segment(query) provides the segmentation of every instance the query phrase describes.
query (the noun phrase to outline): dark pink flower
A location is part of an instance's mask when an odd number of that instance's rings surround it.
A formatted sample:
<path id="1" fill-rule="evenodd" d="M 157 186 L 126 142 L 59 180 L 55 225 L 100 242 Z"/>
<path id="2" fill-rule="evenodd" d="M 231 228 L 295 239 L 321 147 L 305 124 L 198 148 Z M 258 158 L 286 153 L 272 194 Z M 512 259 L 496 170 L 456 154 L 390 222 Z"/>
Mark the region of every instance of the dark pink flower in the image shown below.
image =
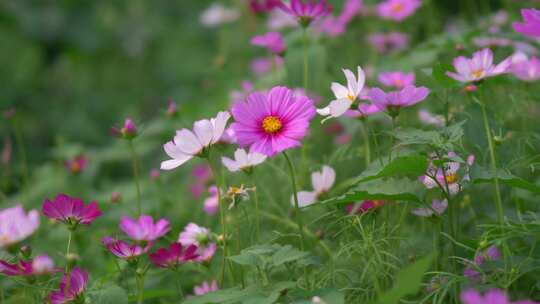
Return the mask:
<path id="1" fill-rule="evenodd" d="M 119 258 L 124 259 L 130 261 L 134 260 L 141 255 L 147 252 L 151 245 L 149 242 L 145 248 L 141 246 L 136 244 L 130 245 L 126 242 L 121 240 L 117 240 L 109 236 L 103 238 L 102 242 L 109 251 L 113 254 Z"/>
<path id="2" fill-rule="evenodd" d="M 251 44 L 257 46 L 263 47 L 267 49 L 271 52 L 277 55 L 281 55 L 285 52 L 286 48 L 284 40 L 282 36 L 279 32 L 269 32 L 262 35 L 254 36 L 251 40 Z"/>
<path id="3" fill-rule="evenodd" d="M 378 78 L 379 82 L 388 87 L 393 87 L 397 89 L 401 89 L 407 86 L 415 84 L 415 73 L 405 73 L 397 71 L 393 71 L 391 72 L 386 72 L 380 73 Z"/>
<path id="4" fill-rule="evenodd" d="M 290 4 L 280 3 L 280 8 L 287 13 L 296 18 L 299 24 L 303 27 L 307 27 L 312 21 L 325 16 L 331 13 L 332 7 L 328 4 L 326 0 L 307 0 L 305 3 L 304 0 L 291 0 Z"/>
<path id="5" fill-rule="evenodd" d="M 396 21 L 402 21 L 406 18 L 413 14 L 419 8 L 421 4 L 421 0 L 387 0 L 377 5 L 377 13 L 380 17 L 384 19 L 388 19 Z"/>
<path id="6" fill-rule="evenodd" d="M 365 200 L 365 201 L 353 204 L 348 204 L 345 208 L 346 212 L 349 214 L 361 214 L 371 210 L 377 209 L 385 204 L 385 201 L 379 200 Z"/>
<path id="7" fill-rule="evenodd" d="M 540 10 L 532 8 L 530 9 L 526 9 L 520 10 L 524 21 L 523 23 L 515 22 L 512 25 L 514 30 L 524 35 L 532 37 L 540 37 Z"/>
<path id="8" fill-rule="evenodd" d="M 399 91 L 395 91 L 386 93 L 378 88 L 374 88 L 370 89 L 369 94 L 372 103 L 381 110 L 387 111 L 392 117 L 398 114 L 400 109 L 404 107 L 408 107 L 416 104 L 422 101 L 426 98 L 429 93 L 429 89 L 425 87 L 416 87 L 411 85 L 406 87 Z"/>
<path id="9" fill-rule="evenodd" d="M 212 258 L 215 253 L 217 249 L 217 245 L 212 234 L 208 228 L 202 227 L 194 223 L 189 223 L 179 235 L 178 242 L 184 246 L 188 246 L 195 245 L 197 248 L 197 254 L 196 261 L 203 262 L 208 261 Z"/>
<path id="10" fill-rule="evenodd" d="M 300 95 L 295 97 L 291 90 L 285 87 L 273 87 L 268 94 L 264 94 L 257 92 L 250 94 L 246 102 L 238 102 L 233 105 L 232 112 L 235 121 L 231 126 L 235 132 L 238 140 L 238 144 L 243 147 L 249 146 L 251 152 L 258 152 L 266 155 L 271 156 L 291 148 L 301 146 L 301 140 L 306 136 L 309 126 L 309 122 L 315 115 L 315 108 L 312 101 L 308 97 Z"/>
<path id="11" fill-rule="evenodd" d="M 269 12 L 273 10 L 275 8 L 279 7 L 279 6 L 281 2 L 280 0 L 250 0 L 249 2 L 249 6 L 252 12 L 257 14 Z"/>
<path id="12" fill-rule="evenodd" d="M 111 132 L 113 136 L 122 137 L 122 138 L 131 140 L 137 136 L 137 129 L 135 125 L 135 124 L 131 118 L 127 118 L 124 122 L 124 125 L 120 128 L 115 127 L 111 128 Z"/>
<path id="13" fill-rule="evenodd" d="M 501 290 L 497 289 L 492 289 L 488 291 L 483 295 L 475 290 L 469 289 L 462 292 L 460 296 L 461 300 L 463 304 L 538 304 L 537 302 L 530 300 L 524 300 L 513 302 L 509 300 L 505 292 Z"/>
<path id="14" fill-rule="evenodd" d="M 84 155 L 80 155 L 71 159 L 65 160 L 64 163 L 66 169 L 70 172 L 74 174 L 77 174 L 81 172 L 87 167 L 88 163 L 88 158 Z"/>
<path id="15" fill-rule="evenodd" d="M 120 224 L 120 229 L 126 233 L 132 240 L 139 241 L 152 242 L 160 238 L 170 231 L 171 228 L 169 222 L 165 219 L 160 219 L 155 224 L 152 217 L 148 215 L 141 215 L 138 220 L 133 219 L 128 217 L 122 217 Z"/>
<path id="16" fill-rule="evenodd" d="M 167 116 L 172 117 L 176 116 L 178 114 L 178 110 L 176 102 L 172 101 L 169 101 L 166 112 Z"/>
<path id="17" fill-rule="evenodd" d="M 169 248 L 161 248 L 154 252 L 149 255 L 151 261 L 157 266 L 163 268 L 174 268 L 181 264 L 191 261 L 195 261 L 198 257 L 198 248 L 194 245 L 190 245 L 184 249 L 181 243 L 174 243 L 170 244 Z"/>
<path id="18" fill-rule="evenodd" d="M 43 204 L 42 211 L 48 218 L 61 221 L 73 228 L 74 228 L 79 224 L 88 225 L 92 223 L 97 217 L 101 216 L 102 213 L 96 201 L 94 201 L 87 205 L 80 199 L 74 198 L 64 194 L 58 194 L 52 201 L 47 199 Z"/>
<path id="19" fill-rule="evenodd" d="M 32 276 L 48 274 L 54 272 L 58 271 L 58 269 L 54 268 L 54 263 L 50 257 L 46 255 L 40 255 L 33 259 L 27 260 L 20 260 L 16 263 L 13 264 L 3 260 L 0 260 L 0 273 L 1 273 L 7 276 Z"/>
<path id="20" fill-rule="evenodd" d="M 59 304 L 70 303 L 74 301 L 84 302 L 84 296 L 83 294 L 86 288 L 88 281 L 88 272 L 82 271 L 79 267 L 75 267 L 70 273 L 65 273 L 62 280 L 60 284 L 60 290 L 53 292 L 49 296 L 49 300 L 51 304 Z"/>

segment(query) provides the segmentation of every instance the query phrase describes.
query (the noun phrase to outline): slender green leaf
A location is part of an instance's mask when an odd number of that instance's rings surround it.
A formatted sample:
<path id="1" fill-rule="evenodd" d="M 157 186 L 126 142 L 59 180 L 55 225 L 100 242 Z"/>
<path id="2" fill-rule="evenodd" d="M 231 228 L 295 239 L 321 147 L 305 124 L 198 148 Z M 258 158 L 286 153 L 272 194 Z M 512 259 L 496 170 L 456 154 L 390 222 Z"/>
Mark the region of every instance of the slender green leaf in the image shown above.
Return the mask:
<path id="1" fill-rule="evenodd" d="M 489 170 L 480 166 L 474 166 L 472 169 L 471 176 L 473 183 L 477 184 L 484 183 L 493 183 L 496 175 L 500 182 L 511 187 L 517 188 L 524 189 L 537 194 L 540 194 L 540 186 L 539 186 L 519 177 L 515 176 L 505 169 L 499 168 L 494 175 L 491 170 Z"/>

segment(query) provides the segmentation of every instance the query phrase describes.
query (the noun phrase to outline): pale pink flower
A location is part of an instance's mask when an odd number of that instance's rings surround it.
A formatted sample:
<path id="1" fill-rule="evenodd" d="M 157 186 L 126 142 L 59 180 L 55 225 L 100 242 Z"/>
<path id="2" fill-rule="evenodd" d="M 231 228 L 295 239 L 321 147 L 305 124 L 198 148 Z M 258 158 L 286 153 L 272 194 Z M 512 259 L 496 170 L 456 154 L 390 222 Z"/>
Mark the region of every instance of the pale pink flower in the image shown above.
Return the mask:
<path id="1" fill-rule="evenodd" d="M 524 53 L 517 53 L 512 56 L 512 64 L 510 70 L 513 75 L 521 80 L 530 82 L 540 80 L 540 61 L 537 57 L 533 56 L 529 59 Z"/>
<path id="2" fill-rule="evenodd" d="M 165 219 L 161 219 L 154 223 L 154 221 L 152 217 L 148 215 L 141 215 L 138 219 L 134 219 L 127 217 L 122 217 L 120 223 L 120 229 L 128 235 L 132 240 L 139 241 L 152 242 L 160 238 L 169 232 L 171 228 L 169 222 Z"/>
<path id="3" fill-rule="evenodd" d="M 461 176 L 459 171 L 462 165 L 460 162 L 454 161 L 446 161 L 443 165 L 444 169 L 433 162 L 439 159 L 436 157 L 432 157 L 427 173 L 419 178 L 422 183 L 429 189 L 442 186 L 446 192 L 446 183 L 451 196 L 454 195 L 461 191 L 463 182 L 470 180 L 469 173 L 469 167 L 473 165 L 475 160 L 474 155 L 470 154 L 466 160 L 464 172 Z M 449 152 L 446 157 L 451 158 L 457 156 L 457 154 L 453 152 Z"/>
<path id="4" fill-rule="evenodd" d="M 284 66 L 284 61 L 282 57 L 278 56 L 273 56 L 269 58 L 257 58 L 251 61 L 251 69 L 254 74 L 258 76 L 261 76 L 267 74 L 273 70 L 274 69 L 278 69 Z"/>
<path id="5" fill-rule="evenodd" d="M 433 198 L 432 203 L 430 208 L 420 208 L 414 209 L 410 212 L 418 216 L 425 217 L 430 217 L 434 215 L 441 215 L 447 209 L 448 205 L 448 201 L 445 199 L 441 201 L 439 200 L 434 199 Z"/>
<path id="6" fill-rule="evenodd" d="M 409 36 L 406 34 L 398 32 L 392 32 L 390 33 L 374 33 L 369 35 L 367 39 L 369 44 L 373 46 L 376 50 L 378 52 L 383 54 L 392 52 L 396 52 L 404 49 L 408 47 L 409 43 Z"/>
<path id="7" fill-rule="evenodd" d="M 424 100 L 428 95 L 430 91 L 425 87 L 416 87 L 411 85 L 405 87 L 399 91 L 395 91 L 387 93 L 378 88 L 374 88 L 370 89 L 369 94 L 371 102 L 382 111 L 386 111 L 393 116 L 398 115 L 400 108 L 412 106 Z"/>
<path id="8" fill-rule="evenodd" d="M 220 3 L 214 3 L 206 9 L 200 16 L 200 21 L 204 26 L 211 27 L 215 27 L 225 23 L 229 23 L 234 21 L 238 19 L 240 15 L 239 11 L 233 8 L 228 8 L 224 6 Z"/>
<path id="9" fill-rule="evenodd" d="M 488 77 L 495 76 L 508 72 L 511 65 L 511 58 L 507 58 L 497 65 L 493 65 L 493 52 L 487 48 L 473 54 L 472 58 L 468 58 L 461 56 L 454 58 L 453 65 L 457 73 L 453 72 L 447 72 L 447 75 L 456 80 L 464 83 L 471 82 L 476 82 Z"/>
<path id="10" fill-rule="evenodd" d="M 234 160 L 226 157 L 222 157 L 222 163 L 229 171 L 234 172 L 241 171 L 239 170 L 246 171 L 251 170 L 251 168 L 258 165 L 262 163 L 266 160 L 267 156 L 263 154 L 255 152 L 247 152 L 243 149 L 240 148 L 235 151 L 234 155 L 235 159 Z"/>
<path id="11" fill-rule="evenodd" d="M 286 48 L 284 40 L 282 36 L 279 32 L 268 32 L 267 34 L 261 35 L 256 36 L 251 39 L 251 44 L 265 48 L 276 55 L 281 55 L 285 52 Z"/>
<path id="12" fill-rule="evenodd" d="M 515 31 L 527 36 L 532 37 L 540 37 L 540 10 L 532 8 L 530 9 L 526 9 L 520 10 L 524 21 L 523 23 L 514 22 L 512 25 Z"/>
<path id="13" fill-rule="evenodd" d="M 297 194 L 299 207 L 304 207 L 309 205 L 313 203 L 323 194 L 328 192 L 335 183 L 336 175 L 335 171 L 332 167 L 324 165 L 321 171 L 316 171 L 311 174 L 311 179 L 313 191 L 299 191 Z M 294 205 L 294 196 L 291 196 L 291 204 Z"/>
<path id="14" fill-rule="evenodd" d="M 419 8 L 421 4 L 421 0 L 385 0 L 377 6 L 377 13 L 381 18 L 393 20 L 398 22 L 402 21 L 411 15 Z"/>
<path id="15" fill-rule="evenodd" d="M 185 246 L 194 245 L 198 247 L 197 254 L 199 255 L 195 260 L 201 262 L 208 261 L 212 258 L 217 249 L 217 246 L 211 233 L 209 229 L 199 226 L 194 223 L 189 223 L 179 235 L 178 242 Z"/>
<path id="16" fill-rule="evenodd" d="M 40 221 L 39 216 L 39 212 L 36 210 L 32 210 L 26 214 L 21 204 L 0 211 L 0 247 L 7 247 L 17 243 L 29 237 L 39 226 Z"/>
<path id="17" fill-rule="evenodd" d="M 194 294 L 198 296 L 205 295 L 205 294 L 219 290 L 219 288 L 216 280 L 212 280 L 209 284 L 207 281 L 205 281 L 199 285 L 194 287 Z"/>
<path id="18" fill-rule="evenodd" d="M 435 115 L 424 109 L 420 109 L 418 112 L 418 117 L 421 122 L 428 125 L 433 125 L 439 127 L 443 127 L 445 124 L 445 118 L 441 115 Z"/>
<path id="19" fill-rule="evenodd" d="M 210 195 L 204 201 L 203 209 L 206 214 L 211 215 L 215 215 L 218 211 L 219 209 L 218 190 L 217 186 L 214 185 L 209 187 L 208 191 Z"/>
<path id="20" fill-rule="evenodd" d="M 380 73 L 378 78 L 379 82 L 388 87 L 393 87 L 397 89 L 401 89 L 407 86 L 415 84 L 415 73 L 405 73 L 397 71 L 392 71 L 390 72 L 386 72 Z"/>

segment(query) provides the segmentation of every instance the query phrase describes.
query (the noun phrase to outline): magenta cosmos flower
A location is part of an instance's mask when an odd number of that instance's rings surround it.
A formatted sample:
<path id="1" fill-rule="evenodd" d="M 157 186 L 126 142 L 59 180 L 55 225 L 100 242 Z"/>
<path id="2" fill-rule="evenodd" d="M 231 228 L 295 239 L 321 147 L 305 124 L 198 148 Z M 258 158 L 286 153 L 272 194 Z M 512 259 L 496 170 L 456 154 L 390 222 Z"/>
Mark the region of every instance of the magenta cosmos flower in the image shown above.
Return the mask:
<path id="1" fill-rule="evenodd" d="M 349 214 L 351 215 L 356 214 L 360 214 L 373 210 L 377 209 L 386 204 L 386 202 L 382 200 L 364 200 L 366 201 L 359 202 L 345 206 L 345 211 Z"/>
<path id="2" fill-rule="evenodd" d="M 497 65 L 493 65 L 493 52 L 487 48 L 473 54 L 472 58 L 468 58 L 461 56 L 454 58 L 453 65 L 457 73 L 453 72 L 447 72 L 446 74 L 450 77 L 458 81 L 466 83 L 469 82 L 476 82 L 488 77 L 500 75 L 507 72 L 511 65 L 511 58 L 507 58 Z"/>
<path id="3" fill-rule="evenodd" d="M 415 73 L 407 73 L 396 71 L 391 72 L 386 72 L 380 73 L 378 78 L 379 82 L 385 86 L 389 87 L 393 87 L 397 89 L 402 89 L 407 86 L 414 85 L 415 83 Z"/>
<path id="4" fill-rule="evenodd" d="M 397 21 L 399 22 L 402 21 L 411 15 L 419 8 L 421 4 L 421 0 L 387 0 L 377 5 L 377 13 L 381 18 L 386 19 Z"/>
<path id="5" fill-rule="evenodd" d="M 65 273 L 61 282 L 59 290 L 51 293 L 49 297 L 50 304 L 60 304 L 76 302 L 77 303 L 84 303 L 84 292 L 86 288 L 88 281 L 88 272 L 82 271 L 79 267 L 75 267 L 70 273 Z"/>
<path id="6" fill-rule="evenodd" d="M 157 267 L 164 268 L 175 268 L 179 265 L 191 261 L 195 261 L 198 257 L 197 253 L 198 249 L 196 245 L 189 245 L 186 249 L 179 243 L 173 243 L 167 248 L 161 248 L 154 252 L 149 255 L 150 259 Z"/>
<path id="7" fill-rule="evenodd" d="M 493 245 L 482 251 L 480 251 L 475 254 L 474 261 L 468 261 L 463 273 L 464 276 L 475 282 L 481 282 L 482 278 L 481 273 L 477 270 L 479 266 L 481 266 L 484 262 L 489 261 L 495 261 L 500 260 L 501 254 L 498 248 L 494 245 Z"/>
<path id="8" fill-rule="evenodd" d="M 170 226 L 169 222 L 165 219 L 160 219 L 155 224 L 152 217 L 148 215 L 141 215 L 138 220 L 133 219 L 128 217 L 122 217 L 120 224 L 120 229 L 128 235 L 132 239 L 136 241 L 152 242 L 160 238 L 170 231 Z"/>
<path id="9" fill-rule="evenodd" d="M 540 79 L 540 60 L 533 55 L 530 59 L 523 53 L 517 53 L 512 56 L 512 65 L 510 70 L 514 76 L 521 80 L 529 82 L 536 81 Z"/>
<path id="10" fill-rule="evenodd" d="M 252 12 L 257 14 L 269 12 L 273 10 L 275 8 L 279 7 L 279 6 L 281 2 L 280 0 L 250 0 L 249 2 L 249 6 Z"/>
<path id="11" fill-rule="evenodd" d="M 49 218 L 63 222 L 72 228 L 74 228 L 80 224 L 87 225 L 91 224 L 94 220 L 102 214 L 96 201 L 94 201 L 87 205 L 80 199 L 74 198 L 64 194 L 58 194 L 53 201 L 46 199 L 42 207 L 42 213 Z"/>
<path id="12" fill-rule="evenodd" d="M 267 49 L 271 52 L 277 55 L 281 55 L 285 52 L 286 48 L 284 40 L 282 36 L 279 32 L 269 32 L 262 35 L 254 36 L 251 40 L 251 45 L 259 46 Z"/>
<path id="13" fill-rule="evenodd" d="M 198 296 L 205 295 L 205 294 L 219 290 L 219 288 L 216 280 L 213 280 L 213 281 L 209 283 L 210 282 L 205 281 L 200 285 L 194 287 L 194 294 Z"/>
<path id="14" fill-rule="evenodd" d="M 137 135 L 137 129 L 135 124 L 131 118 L 126 118 L 122 127 L 118 128 L 119 127 L 113 127 L 111 128 L 111 132 L 113 136 L 119 137 L 130 140 L 136 137 Z"/>
<path id="15" fill-rule="evenodd" d="M 320 1 L 312 0 L 291 0 L 289 4 L 286 4 L 282 2 L 280 3 L 280 7 L 282 10 L 296 18 L 299 24 L 303 27 L 309 26 L 312 21 L 322 17 L 326 16 L 331 13 L 332 7 L 328 4 L 326 0 L 318 0 Z"/>
<path id="16" fill-rule="evenodd" d="M 0 211 L 0 247 L 7 247 L 15 244 L 25 239 L 33 233 L 39 226 L 40 221 L 39 218 L 39 214 L 37 210 L 33 210 L 26 214 L 21 204 L 14 207 L 5 209 Z"/>
<path id="17" fill-rule="evenodd" d="M 179 235 L 178 242 L 185 246 L 195 245 L 198 249 L 197 252 L 198 256 L 195 261 L 207 261 L 211 259 L 217 249 L 217 246 L 211 233 L 209 229 L 199 226 L 194 223 L 189 223 L 185 228 Z"/>
<path id="18" fill-rule="evenodd" d="M 535 9 L 531 8 L 532 9 L 526 9 L 520 10 L 524 21 L 523 23 L 515 22 L 512 25 L 515 31 L 527 36 L 534 37 L 540 37 L 540 10 Z"/>
<path id="19" fill-rule="evenodd" d="M 103 238 L 102 242 L 109 251 L 116 256 L 121 259 L 129 261 L 133 261 L 137 259 L 141 255 L 147 252 L 151 245 L 149 242 L 144 248 L 140 245 L 136 244 L 131 245 L 126 242 L 121 240 L 117 240 L 109 236 Z"/>
<path id="20" fill-rule="evenodd" d="M 250 152 L 258 152 L 269 156 L 273 156 L 278 153 L 294 147 L 302 146 L 300 141 L 305 137 L 308 130 L 310 121 L 315 115 L 315 108 L 312 101 L 308 97 L 300 95 L 294 96 L 292 91 L 285 87 L 273 87 L 267 95 L 260 92 L 256 92 L 249 95 L 246 102 L 238 102 L 233 105 L 232 112 L 235 121 L 231 126 L 235 132 L 239 145 L 244 147 L 250 146 Z"/>
<path id="21" fill-rule="evenodd" d="M 505 292 L 501 290 L 497 289 L 492 289 L 488 291 L 483 295 L 477 291 L 472 289 L 469 289 L 462 292 L 460 297 L 463 304 L 537 304 L 537 302 L 530 300 L 522 300 L 513 302 L 509 300 Z"/>
<path id="22" fill-rule="evenodd" d="M 369 94 L 372 103 L 382 111 L 387 111 L 391 116 L 395 116 L 399 114 L 399 110 L 404 107 L 412 106 L 422 101 L 426 98 L 429 93 L 429 89 L 425 87 L 416 87 L 411 85 L 406 87 L 399 91 L 395 91 L 386 93 L 378 88 L 374 88 L 370 89 Z"/>
<path id="23" fill-rule="evenodd" d="M 13 264 L 3 260 L 0 260 L 0 273 L 1 273 L 7 276 L 32 276 L 49 274 L 58 270 L 54 268 L 54 263 L 50 257 L 46 255 L 41 255 L 36 257 L 32 260 L 19 260 L 17 263 Z"/>

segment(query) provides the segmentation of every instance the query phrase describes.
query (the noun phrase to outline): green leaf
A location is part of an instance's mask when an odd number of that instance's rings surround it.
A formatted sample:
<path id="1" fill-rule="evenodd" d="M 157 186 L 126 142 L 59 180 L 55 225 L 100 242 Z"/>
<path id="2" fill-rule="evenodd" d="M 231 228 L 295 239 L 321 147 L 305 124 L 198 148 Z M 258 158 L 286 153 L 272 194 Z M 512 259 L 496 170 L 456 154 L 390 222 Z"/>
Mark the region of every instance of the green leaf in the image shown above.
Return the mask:
<path id="1" fill-rule="evenodd" d="M 309 205 L 303 208 L 308 208 L 320 204 L 329 204 L 348 203 L 363 200 L 374 199 L 385 200 L 422 202 L 418 194 L 426 190 L 420 183 L 412 181 L 406 178 L 398 179 L 391 178 L 389 179 L 383 179 L 373 180 L 363 183 L 361 183 L 341 196 L 330 198 L 326 200 Z"/>
<path id="2" fill-rule="evenodd" d="M 295 248 L 290 245 L 287 245 L 280 248 L 272 255 L 271 259 L 273 266 L 277 266 L 290 262 L 292 262 L 306 257 L 310 254 L 307 252 L 301 251 Z"/>
<path id="3" fill-rule="evenodd" d="M 212 304 L 216 303 L 225 304 L 239 303 L 246 304 L 271 304 L 276 302 L 286 290 L 294 288 L 297 284 L 294 282 L 286 281 L 284 282 L 279 282 L 264 288 L 256 285 L 249 286 L 244 289 L 238 287 L 220 290 L 215 292 L 209 293 L 202 296 L 190 298 L 183 302 L 186 304 Z"/>
<path id="4" fill-rule="evenodd" d="M 276 267 L 286 263 L 297 261 L 306 257 L 310 254 L 307 252 L 301 251 L 289 245 L 270 244 L 272 245 L 258 245 L 243 249 L 239 255 L 229 257 L 229 259 L 238 264 L 248 266 L 257 266 L 265 268 L 268 267 Z"/>
<path id="5" fill-rule="evenodd" d="M 93 299 L 93 303 L 104 304 L 128 304 L 128 296 L 125 290 L 116 285 L 112 285 L 99 290 L 90 294 Z"/>
<path id="6" fill-rule="evenodd" d="M 439 63 L 434 66 L 434 67 L 432 71 L 432 75 L 433 77 L 439 85 L 445 88 L 452 88 L 456 87 L 460 85 L 460 83 L 447 75 L 446 72 L 449 71 L 453 71 L 454 69 L 452 65 L 447 63 Z"/>
<path id="7" fill-rule="evenodd" d="M 471 171 L 471 176 L 473 183 L 477 184 L 484 183 L 493 183 L 495 177 L 498 177 L 499 181 L 503 184 L 507 185 L 511 187 L 523 189 L 540 195 L 540 186 L 534 184 L 526 180 L 519 177 L 513 175 L 508 171 L 504 169 L 500 168 L 497 169 L 496 174 L 486 168 L 479 166 L 474 166 Z"/>
<path id="8" fill-rule="evenodd" d="M 394 176 L 397 175 L 405 175 L 420 176 L 426 172 L 428 165 L 428 160 L 425 156 L 419 155 L 408 155 L 406 156 L 399 156 L 393 159 L 390 163 L 381 165 L 379 161 L 373 162 L 361 175 L 356 178 L 354 184 L 375 179 Z"/>
<path id="9" fill-rule="evenodd" d="M 434 257 L 433 254 L 416 261 L 415 263 L 404 268 L 397 274 L 394 286 L 387 292 L 380 296 L 377 303 L 380 304 L 397 304 L 403 297 L 417 293 L 421 286 L 423 276 L 430 266 Z"/>
<path id="10" fill-rule="evenodd" d="M 443 139 L 440 133 L 436 131 L 427 131 L 419 129 L 407 128 L 402 129 L 395 130 L 393 134 L 399 141 L 401 145 L 429 145 L 434 144 L 438 145 L 443 143 Z"/>

